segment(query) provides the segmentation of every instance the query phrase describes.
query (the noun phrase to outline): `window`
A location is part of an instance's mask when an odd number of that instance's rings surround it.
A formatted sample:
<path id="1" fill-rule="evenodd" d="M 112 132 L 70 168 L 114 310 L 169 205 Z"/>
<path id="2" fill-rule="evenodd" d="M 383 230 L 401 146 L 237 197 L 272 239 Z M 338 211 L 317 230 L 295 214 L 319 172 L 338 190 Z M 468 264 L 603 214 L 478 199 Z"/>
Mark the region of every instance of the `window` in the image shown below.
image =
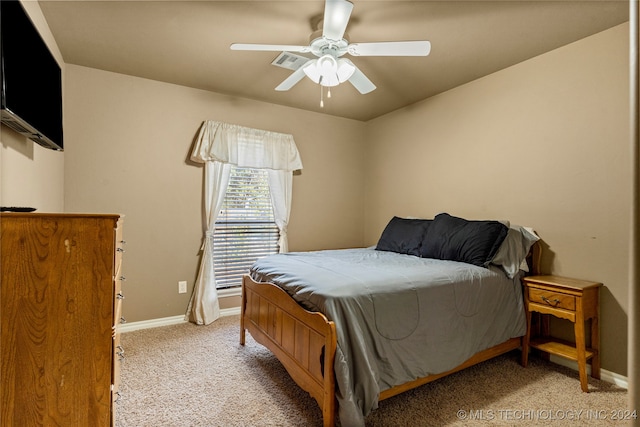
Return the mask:
<path id="1" fill-rule="evenodd" d="M 229 181 L 221 211 L 216 221 L 213 240 L 214 251 L 213 256 L 216 281 L 216 288 L 221 289 L 240 286 L 242 282 L 242 276 L 248 272 L 250 267 L 258 258 L 278 252 L 279 231 L 274 219 L 273 209 L 270 195 L 267 171 L 261 169 L 232 167 Z"/>

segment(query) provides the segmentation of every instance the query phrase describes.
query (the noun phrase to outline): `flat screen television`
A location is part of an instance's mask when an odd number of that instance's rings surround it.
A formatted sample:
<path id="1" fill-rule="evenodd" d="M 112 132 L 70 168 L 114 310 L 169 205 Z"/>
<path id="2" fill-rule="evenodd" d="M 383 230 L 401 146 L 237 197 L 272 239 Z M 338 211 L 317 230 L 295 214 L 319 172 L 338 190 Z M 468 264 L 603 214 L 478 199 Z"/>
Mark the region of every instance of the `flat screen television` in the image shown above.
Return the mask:
<path id="1" fill-rule="evenodd" d="M 0 110 L 2 123 L 46 148 L 63 151 L 63 140 L 62 80 L 60 67 L 20 2 L 16 0 L 0 0 L 0 49 L 1 101 Z"/>

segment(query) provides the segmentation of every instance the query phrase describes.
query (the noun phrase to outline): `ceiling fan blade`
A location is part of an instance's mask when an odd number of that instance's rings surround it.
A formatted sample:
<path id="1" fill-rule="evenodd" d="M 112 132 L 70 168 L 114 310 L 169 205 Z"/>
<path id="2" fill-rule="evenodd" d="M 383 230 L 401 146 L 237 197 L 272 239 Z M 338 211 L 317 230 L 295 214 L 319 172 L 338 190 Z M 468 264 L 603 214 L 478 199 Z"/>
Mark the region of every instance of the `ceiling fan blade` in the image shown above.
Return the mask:
<path id="1" fill-rule="evenodd" d="M 231 50 L 258 51 L 278 51 L 301 52 L 310 52 L 310 46 L 286 45 L 280 45 L 258 44 L 249 44 L 235 43 L 230 46 Z"/>
<path id="2" fill-rule="evenodd" d="M 290 89 L 301 80 L 306 76 L 303 69 L 305 67 L 300 67 L 295 71 L 279 85 L 274 89 L 277 91 L 286 91 Z"/>
<path id="3" fill-rule="evenodd" d="M 429 41 L 400 41 L 396 42 L 383 42 L 361 43 L 355 43 L 351 44 L 347 47 L 347 51 L 350 55 L 357 56 L 425 56 L 429 55 L 431 49 L 431 45 Z"/>
<path id="4" fill-rule="evenodd" d="M 323 36 L 329 40 L 338 41 L 342 40 L 353 8 L 353 4 L 346 0 L 326 0 L 323 21 Z"/>
<path id="5" fill-rule="evenodd" d="M 376 87 L 358 68 L 349 61 L 355 68 L 355 70 L 351 77 L 347 80 L 362 94 L 366 94 L 376 89 Z"/>

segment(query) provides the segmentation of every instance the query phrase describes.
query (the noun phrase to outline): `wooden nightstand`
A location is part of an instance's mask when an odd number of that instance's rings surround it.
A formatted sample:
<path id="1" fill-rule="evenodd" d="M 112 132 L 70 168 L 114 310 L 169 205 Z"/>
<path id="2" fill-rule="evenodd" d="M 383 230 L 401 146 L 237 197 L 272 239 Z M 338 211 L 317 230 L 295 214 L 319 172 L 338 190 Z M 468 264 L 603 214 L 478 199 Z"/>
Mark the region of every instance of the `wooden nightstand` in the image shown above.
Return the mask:
<path id="1" fill-rule="evenodd" d="M 588 384 L 586 366 L 588 360 L 591 364 L 591 377 L 600 379 L 599 332 L 599 292 L 601 283 L 549 275 L 523 277 L 525 305 L 527 321 L 527 330 L 522 342 L 522 366 L 527 367 L 529 348 L 534 348 L 547 353 L 557 355 L 578 362 L 581 388 L 584 392 L 588 392 Z M 549 337 L 548 314 L 559 318 L 568 320 L 574 323 L 575 337 L 575 344 Z M 532 312 L 540 313 L 540 330 L 537 336 L 531 337 Z M 585 342 L 585 322 L 591 318 L 591 347 L 587 348 Z"/>

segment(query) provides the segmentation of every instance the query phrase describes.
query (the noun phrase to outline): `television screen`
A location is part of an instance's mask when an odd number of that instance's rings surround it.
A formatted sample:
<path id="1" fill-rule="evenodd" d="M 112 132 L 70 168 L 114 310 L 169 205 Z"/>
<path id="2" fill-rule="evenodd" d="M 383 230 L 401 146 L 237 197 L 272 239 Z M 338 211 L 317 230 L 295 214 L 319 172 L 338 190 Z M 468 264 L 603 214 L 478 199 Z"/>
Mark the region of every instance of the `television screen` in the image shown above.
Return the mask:
<path id="1" fill-rule="evenodd" d="M 0 2 L 1 84 L 1 113 L 2 123 L 47 148 L 58 150 L 63 150 L 62 84 L 60 67 L 19 1 L 13 0 L 9 1 L 4 0 Z"/>

